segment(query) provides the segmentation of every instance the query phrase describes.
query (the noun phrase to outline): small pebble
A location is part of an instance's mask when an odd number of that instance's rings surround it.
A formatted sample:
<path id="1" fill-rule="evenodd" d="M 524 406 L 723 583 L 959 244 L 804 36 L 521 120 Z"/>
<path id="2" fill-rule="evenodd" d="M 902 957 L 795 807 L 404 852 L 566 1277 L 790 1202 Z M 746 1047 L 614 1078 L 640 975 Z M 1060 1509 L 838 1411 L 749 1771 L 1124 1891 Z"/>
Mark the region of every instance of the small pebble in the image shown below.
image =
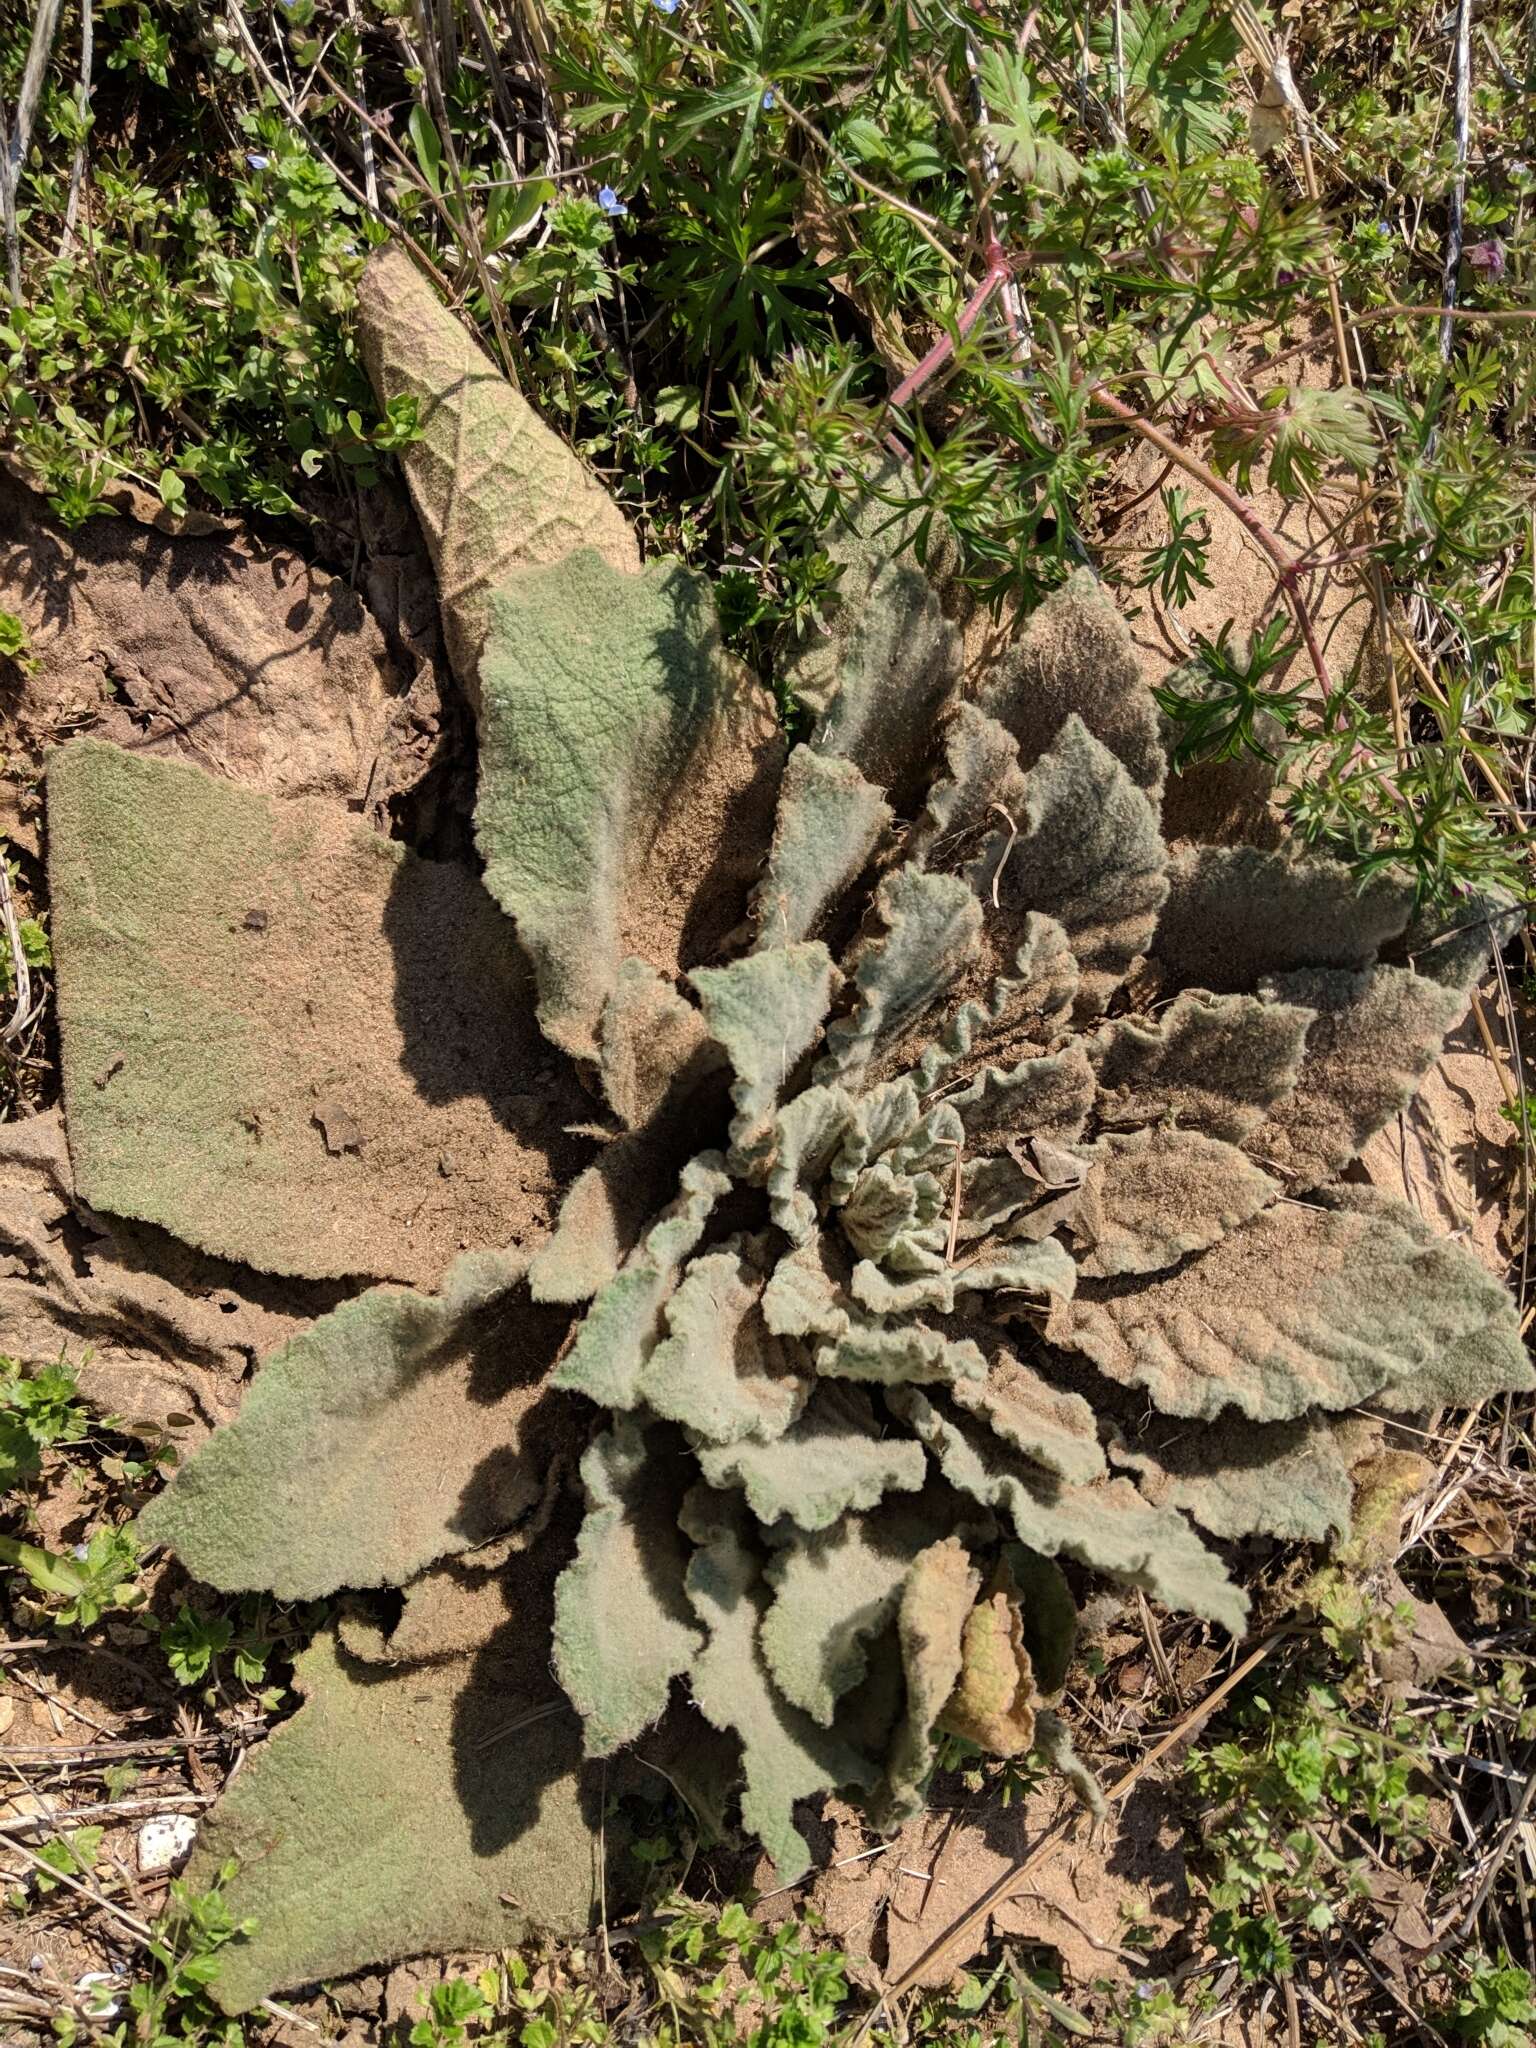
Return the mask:
<path id="1" fill-rule="evenodd" d="M 103 1987 L 96 1997 L 89 2001 L 88 2006 L 91 2017 L 104 2019 L 112 2017 L 118 2012 L 120 2001 L 115 1998 L 108 1999 L 104 1995 L 106 1991 L 116 1989 L 120 1980 L 108 1972 L 92 1971 L 78 1979 L 75 1987 L 78 1991 L 89 1994 L 97 1986 Z"/>
<path id="2" fill-rule="evenodd" d="M 140 1872 L 146 1874 L 172 1869 L 184 1859 L 190 1850 L 196 1831 L 196 1820 L 190 1815 L 175 1814 L 152 1818 L 144 1823 L 137 1835 L 137 1859 Z"/>

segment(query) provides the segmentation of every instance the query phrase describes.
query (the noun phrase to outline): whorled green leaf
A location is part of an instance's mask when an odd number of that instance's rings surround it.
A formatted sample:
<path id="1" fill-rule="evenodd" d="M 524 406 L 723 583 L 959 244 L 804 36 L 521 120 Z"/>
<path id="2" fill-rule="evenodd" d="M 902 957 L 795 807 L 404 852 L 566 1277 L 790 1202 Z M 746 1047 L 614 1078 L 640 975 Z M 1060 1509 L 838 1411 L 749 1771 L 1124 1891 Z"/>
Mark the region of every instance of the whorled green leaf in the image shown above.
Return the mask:
<path id="1" fill-rule="evenodd" d="M 586 1930 L 603 1893 L 599 1863 L 604 1847 L 616 1866 L 609 1901 L 618 1898 L 625 1830 L 614 1817 L 602 1831 L 604 1785 L 599 1767 L 582 1768 L 580 1722 L 546 1671 L 547 1615 L 523 1618 L 496 1585 L 485 1596 L 499 1618 L 477 1654 L 415 1668 L 379 1666 L 354 1659 L 324 1630 L 295 1663 L 294 1686 L 305 1704 L 249 1757 L 203 1825 L 187 1882 L 198 1892 L 213 1884 L 226 1860 L 240 1867 L 222 1894 L 235 1919 L 254 1921 L 255 1931 L 223 1947 L 212 1993 L 226 2012 L 240 2013 L 270 1994 L 418 1954 L 491 1949 L 540 1934 L 566 1937 Z"/>
<path id="2" fill-rule="evenodd" d="M 1193 1252 L 1203 1251 L 1279 1197 L 1282 1187 L 1236 1147 L 1194 1131 L 1155 1128 L 1126 1134 L 1107 1133 L 1085 1152 L 1087 1165 L 1070 1225 L 1079 1273 L 1090 1279 L 1149 1274 L 1166 1269 Z"/>
<path id="3" fill-rule="evenodd" d="M 319 799 L 277 800 L 182 764 L 78 739 L 51 755 L 48 772 L 50 882 L 69 1146 L 79 1195 L 98 1210 L 159 1225 L 209 1253 L 305 1279 L 370 1276 L 432 1285 L 459 1251 L 542 1236 L 546 1207 L 582 1155 L 561 1127 L 581 1115 L 582 1091 L 566 1073 L 533 1087 L 549 1060 L 528 1008 L 525 967 L 506 922 L 468 869 L 422 860 Z"/>
<path id="4" fill-rule="evenodd" d="M 924 1270 L 936 1255 L 941 1234 L 935 1227 L 944 1200 L 941 1182 L 931 1173 L 906 1174 L 882 1159 L 859 1173 L 840 1208 L 839 1225 L 846 1240 L 867 1260 L 882 1260 L 898 1271 Z"/>
<path id="5" fill-rule="evenodd" d="M 1001 656 L 979 686 L 979 704 L 1013 734 L 1026 769 L 1050 748 L 1066 718 L 1077 715 L 1092 735 L 1122 763 L 1133 782 L 1155 802 L 1160 798 L 1167 769 L 1156 701 L 1143 675 L 1127 620 L 1089 570 L 1078 570 L 1060 590 L 1048 596 L 1030 616 L 1020 636 Z"/>
<path id="6" fill-rule="evenodd" d="M 1187 985 L 1217 992 L 1254 992 L 1265 978 L 1299 969 L 1337 967 L 1357 971 L 1371 964 L 1380 945 L 1403 930 L 1414 903 L 1412 885 L 1382 876 L 1361 887 L 1352 871 L 1336 862 L 1253 848 L 1203 845 L 1180 848 L 1169 858 L 1168 897 L 1157 928 L 1153 957 L 1176 986 Z"/>
<path id="7" fill-rule="evenodd" d="M 851 761 L 801 745 L 792 750 L 784 772 L 772 844 L 764 874 L 753 895 L 757 950 L 771 951 L 812 937 L 865 867 L 893 817 L 889 806 Z"/>
<path id="8" fill-rule="evenodd" d="M 703 1016 L 657 967 L 632 957 L 624 959 L 603 1009 L 600 1030 L 600 1079 L 604 1096 L 617 1117 L 630 1131 L 641 1128 L 660 1114 L 679 1111 L 705 1077 L 721 1064 L 719 1049 L 711 1045 Z"/>
<path id="9" fill-rule="evenodd" d="M 838 977 L 826 948 L 818 940 L 750 954 L 723 966 L 696 970 L 691 978 L 701 1002 L 708 1032 L 725 1050 L 736 1078 L 731 1092 L 735 1115 L 730 1130 L 735 1171 L 747 1171 L 750 1162 L 764 1162 L 767 1131 L 779 1098 L 801 1058 L 813 1042 L 825 1018 Z"/>
<path id="10" fill-rule="evenodd" d="M 892 1279 L 875 1263 L 864 1259 L 854 1269 L 849 1288 L 855 1301 L 874 1314 L 886 1316 L 928 1312 L 950 1315 L 987 1306 L 964 1300 L 967 1295 L 991 1296 L 990 1312 L 1001 1318 L 1013 1305 L 1008 1296 L 1069 1298 L 1076 1285 L 1077 1268 L 1065 1247 L 1050 1238 L 1043 1242 L 1015 1246 L 964 1265 L 950 1266 L 906 1280 Z"/>
<path id="11" fill-rule="evenodd" d="M 871 497 L 835 533 L 826 551 L 841 574 L 825 618 L 783 667 L 783 687 L 815 717 L 810 743 L 817 752 L 849 759 L 867 781 L 886 792 L 899 812 L 909 809 L 918 793 L 933 728 L 959 674 L 960 632 L 944 616 L 939 597 L 911 551 L 911 520 Z"/>
<path id="12" fill-rule="evenodd" d="M 684 1590 L 688 1559 L 677 1522 L 688 1475 L 675 1431 L 647 1428 L 623 1415 L 587 1449 L 580 1468 L 587 1504 L 575 1558 L 562 1573 L 555 1588 L 554 1667 L 564 1691 L 583 1719 L 585 1754 L 609 1757 L 659 1720 L 666 1709 L 672 1680 L 688 1670 L 703 1640 Z"/>
<path id="13" fill-rule="evenodd" d="M 773 1222 L 796 1244 L 804 1244 L 815 1234 L 818 1218 L 816 1192 L 854 1124 L 854 1100 L 841 1088 L 818 1086 L 803 1090 L 778 1112 L 766 1182 Z"/>
<path id="14" fill-rule="evenodd" d="M 817 1388 L 803 1414 L 777 1440 L 703 1446 L 698 1461 L 707 1484 L 717 1489 L 741 1487 L 756 1519 L 768 1527 L 784 1518 L 808 1533 L 830 1527 L 849 1513 L 874 1507 L 888 1492 L 915 1492 L 924 1484 L 928 1462 L 919 1444 L 889 1434 L 878 1425 L 868 1396 L 858 1388 L 826 1383 Z"/>
<path id="15" fill-rule="evenodd" d="M 1003 911 L 992 914 L 998 934 L 1019 930 L 1028 911 L 1050 916 L 1063 927 L 1082 974 L 1076 1008 L 1080 1017 L 1099 1014 L 1135 959 L 1149 948 L 1167 892 L 1166 855 L 1155 806 L 1119 761 L 1073 713 L 1028 774 L 1025 814 L 1014 829 L 1000 825 L 968 874 L 979 899 L 989 904 L 994 885 Z"/>
<path id="16" fill-rule="evenodd" d="M 557 563 L 579 549 L 595 549 L 616 571 L 639 572 L 638 542 L 614 501 L 594 476 L 484 355 L 466 324 L 439 301 L 431 286 L 397 245 L 386 244 L 372 253 L 358 290 L 359 329 L 364 359 L 381 403 L 408 396 L 417 402 L 417 436 L 402 451 L 401 461 L 434 566 L 450 657 L 461 680 L 473 696 L 490 615 L 490 594 L 510 572 L 527 565 Z"/>
<path id="17" fill-rule="evenodd" d="M 914 1387 L 901 1387 L 886 1396 L 934 1456 L 944 1477 L 958 1490 L 1008 1516 L 1022 1544 L 1046 1557 L 1066 1556 L 1120 1582 L 1138 1586 L 1173 1609 L 1198 1614 L 1241 1634 L 1248 1599 L 1175 1511 L 1152 1507 L 1128 1479 L 1108 1479 L 1075 1486 L 1051 1483 L 1015 1449 L 968 1418 L 945 1410 Z"/>
<path id="18" fill-rule="evenodd" d="M 482 665 L 477 833 L 488 890 L 510 916 L 535 969 L 541 1028 L 554 1043 L 580 1059 L 597 1058 L 599 1025 L 626 956 L 644 960 L 670 978 L 708 960 L 739 924 L 770 827 L 782 753 L 768 698 L 723 655 L 709 583 L 677 564 L 655 563 L 636 575 L 618 573 L 594 551 L 581 550 L 553 567 L 518 570 L 495 587 Z"/>
<path id="19" fill-rule="evenodd" d="M 1300 1072 L 1313 1011 L 1291 1003 L 1267 1002 L 1255 995 L 1218 995 L 1186 990 L 1156 1019 L 1128 1016 L 1108 1021 L 1085 1045 L 1099 1083 L 1094 1112 L 1101 1126 L 1130 1129 L 1170 1123 L 1230 1143 L 1241 1143 L 1291 1093 Z"/>
<path id="20" fill-rule="evenodd" d="M 845 1287 L 846 1273 L 839 1270 L 837 1247 L 828 1235 L 816 1233 L 781 1257 L 765 1287 L 762 1302 L 765 1324 L 776 1336 L 795 1337 L 840 1337 L 852 1321 Z"/>
<path id="21" fill-rule="evenodd" d="M 1181 1268 L 1140 1284 L 1081 1289 L 1051 1329 L 1052 1341 L 1081 1352 L 1114 1381 L 1145 1388 L 1163 1414 L 1211 1420 L 1231 1408 L 1256 1421 L 1290 1421 L 1316 1409 L 1345 1410 L 1368 1400 L 1400 1410 L 1476 1403 L 1493 1391 L 1536 1384 L 1519 1336 L 1518 1318 L 1508 1294 L 1461 1245 L 1442 1238 L 1404 1206 L 1364 1188 L 1332 1189 L 1327 1207 L 1287 1202 L 1268 1209 Z"/>
<path id="22" fill-rule="evenodd" d="M 457 1260 L 436 1296 L 378 1287 L 345 1302 L 286 1344 L 262 1367 L 234 1422 L 215 1433 L 143 1511 L 137 1527 L 144 1543 L 168 1543 L 191 1573 L 223 1591 L 267 1590 L 288 1601 L 324 1598 L 340 1589 L 401 1585 L 434 1560 L 483 1542 L 519 1518 L 541 1496 L 544 1458 L 538 1443 L 551 1432 L 542 1382 L 561 1334 L 553 1318 L 509 1301 L 525 1263 L 519 1255 L 478 1253 Z M 431 1442 L 431 1484 L 421 1483 L 422 1444 Z"/>
<path id="23" fill-rule="evenodd" d="M 995 1359 L 985 1381 L 956 1379 L 950 1390 L 956 1405 L 1047 1472 L 1073 1484 L 1087 1484 L 1107 1470 L 1092 1408 L 1081 1395 L 1054 1387 L 1021 1361 L 1001 1352 Z"/>
<path id="24" fill-rule="evenodd" d="M 876 892 L 875 903 L 881 930 L 859 944 L 853 965 L 854 1005 L 848 1016 L 835 1018 L 827 1030 L 827 1051 L 814 1072 L 817 1082 L 856 1085 L 883 1049 L 892 1047 L 931 1010 L 980 952 L 981 910 L 968 888 L 955 877 L 926 873 L 908 864 L 887 877 Z"/>
<path id="25" fill-rule="evenodd" d="M 760 1641 L 775 1684 L 785 1697 L 823 1726 L 831 1726 L 843 1698 L 863 1683 L 870 1645 L 894 1617 L 909 1568 L 915 1558 L 954 1522 L 954 1499 L 938 1490 L 915 1499 L 888 1499 L 870 1513 L 847 1517 L 821 1532 L 794 1537 L 774 1550 L 764 1568 L 774 1596 L 763 1620 Z"/>
<path id="26" fill-rule="evenodd" d="M 757 1636 L 770 1597 L 760 1563 L 742 1534 L 740 1498 L 696 1488 L 682 1517 L 685 1530 L 696 1546 L 688 1568 L 688 1594 L 708 1641 L 693 1663 L 693 1697 L 707 1720 L 741 1738 L 745 1784 L 741 1802 L 743 1825 L 762 1843 L 783 1883 L 793 1883 L 809 1864 L 809 1850 L 793 1821 L 794 1802 L 840 1785 L 868 1784 L 873 1774 L 870 1762 L 783 1697 L 773 1684 Z"/>
<path id="27" fill-rule="evenodd" d="M 732 1184 L 719 1153 L 700 1154 L 684 1169 L 678 1200 L 651 1228 L 614 1277 L 603 1286 L 581 1324 L 574 1344 L 550 1382 L 560 1390 L 580 1392 L 610 1408 L 626 1411 L 638 1404 L 644 1367 L 662 1334 L 662 1308 L 676 1287 L 684 1261 L 697 1246 L 716 1202 L 730 1192 Z"/>
<path id="28" fill-rule="evenodd" d="M 1026 793 L 1016 740 L 1003 726 L 972 703 L 959 703 L 951 713 L 943 734 L 944 764 L 929 789 L 924 810 L 906 838 L 907 857 L 939 872 L 956 873 L 968 866 L 995 829 L 999 815 L 1020 817 Z"/>
<path id="29" fill-rule="evenodd" d="M 885 1082 L 866 1090 L 852 1101 L 846 1127 L 825 1171 L 829 1198 L 837 1206 L 849 1202 L 867 1166 L 901 1150 L 900 1160 L 892 1159 L 892 1169 L 907 1172 L 934 1165 L 931 1159 L 908 1156 L 906 1149 L 923 1122 L 916 1088 L 906 1079 Z M 950 1135 L 960 1136 L 958 1124 Z"/>
<path id="30" fill-rule="evenodd" d="M 765 1276 L 747 1249 L 723 1248 L 694 1259 L 662 1312 L 668 1333 L 655 1345 L 640 1374 L 639 1391 L 649 1408 L 680 1423 L 708 1443 L 731 1446 L 751 1439 L 765 1444 L 783 1436 L 804 1408 L 812 1379 L 802 1352 L 766 1327 L 760 1308 Z"/>
<path id="31" fill-rule="evenodd" d="M 1301 1195 L 1322 1184 L 1358 1156 L 1368 1139 L 1405 1109 L 1467 1003 L 1462 992 L 1404 969 L 1377 966 L 1358 975 L 1342 970 L 1309 970 L 1275 977 L 1263 991 L 1277 1001 L 1311 1009 L 1316 1019 L 1308 1034 L 1304 1060 L 1294 1089 L 1246 1139 L 1245 1150 L 1283 1175 L 1289 1192 Z"/>
<path id="32" fill-rule="evenodd" d="M 1161 1425 L 1115 1452 L 1115 1461 L 1136 1473 L 1141 1492 L 1156 1504 L 1182 1509 L 1219 1539 L 1266 1535 L 1285 1541 L 1321 1542 L 1350 1527 L 1353 1488 L 1351 1468 L 1368 1449 L 1380 1426 L 1356 1417 L 1321 1416 L 1280 1423 L 1255 1423 L 1229 1413 L 1202 1427 Z"/>
<path id="33" fill-rule="evenodd" d="M 936 1759 L 940 1717 L 961 1679 L 964 1633 L 982 1581 L 961 1541 L 953 1535 L 927 1548 L 915 1559 L 903 1586 L 898 1613 L 898 1630 L 906 1683 L 905 1711 L 889 1747 L 886 1773 L 874 1803 L 879 1823 L 888 1828 L 911 1818 L 923 1808 L 925 1786 Z"/>
<path id="34" fill-rule="evenodd" d="M 968 1072 L 974 1060 L 996 1065 L 1020 1057 L 1025 1046 L 1044 1046 L 1068 1025 L 1082 979 L 1065 932 L 1056 920 L 1033 912 L 1026 915 L 1012 971 L 996 978 L 985 996 L 967 998 L 947 1021 L 936 1040 L 922 1051 L 910 1077 L 924 1095 L 940 1084 L 957 1078 L 956 1069 Z"/>

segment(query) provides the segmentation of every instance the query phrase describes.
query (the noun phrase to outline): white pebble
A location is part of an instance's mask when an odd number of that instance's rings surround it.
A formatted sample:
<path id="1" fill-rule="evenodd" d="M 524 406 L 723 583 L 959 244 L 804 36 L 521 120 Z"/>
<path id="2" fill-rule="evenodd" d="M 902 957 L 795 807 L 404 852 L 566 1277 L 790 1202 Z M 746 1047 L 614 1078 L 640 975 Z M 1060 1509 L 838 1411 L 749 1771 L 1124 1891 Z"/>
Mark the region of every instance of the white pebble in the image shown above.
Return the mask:
<path id="1" fill-rule="evenodd" d="M 101 2019 L 112 2017 L 119 2011 L 120 2001 L 105 1994 L 117 1988 L 121 1980 L 108 1972 L 94 1971 L 83 1976 L 75 1983 L 77 1991 L 96 1995 L 87 2002 L 91 2017 Z"/>
<path id="2" fill-rule="evenodd" d="M 137 1859 L 140 1872 L 146 1874 L 172 1869 L 182 1862 L 190 1850 L 196 1831 L 196 1820 L 190 1815 L 175 1814 L 149 1819 L 139 1830 L 137 1838 Z"/>

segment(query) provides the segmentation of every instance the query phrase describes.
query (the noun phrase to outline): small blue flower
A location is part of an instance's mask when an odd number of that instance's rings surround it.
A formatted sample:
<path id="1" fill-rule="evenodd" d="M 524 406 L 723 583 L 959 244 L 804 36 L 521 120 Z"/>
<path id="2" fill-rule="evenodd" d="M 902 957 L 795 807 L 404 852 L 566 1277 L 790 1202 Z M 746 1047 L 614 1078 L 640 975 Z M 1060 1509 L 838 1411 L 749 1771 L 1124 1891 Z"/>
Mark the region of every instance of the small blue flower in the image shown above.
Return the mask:
<path id="1" fill-rule="evenodd" d="M 605 185 L 597 192 L 597 202 L 607 216 L 613 218 L 625 216 L 628 212 L 627 205 L 620 200 L 616 191 L 611 185 Z"/>
<path id="2" fill-rule="evenodd" d="M 249 153 L 246 159 L 249 167 L 257 171 L 264 171 L 269 165 L 269 157 L 263 154 Z"/>
<path id="3" fill-rule="evenodd" d="M 772 109 L 776 102 L 776 96 L 775 89 L 770 86 L 763 91 L 761 104 L 764 109 Z"/>
<path id="4" fill-rule="evenodd" d="M 653 0 L 659 10 L 668 15 L 675 14 L 680 0 Z"/>

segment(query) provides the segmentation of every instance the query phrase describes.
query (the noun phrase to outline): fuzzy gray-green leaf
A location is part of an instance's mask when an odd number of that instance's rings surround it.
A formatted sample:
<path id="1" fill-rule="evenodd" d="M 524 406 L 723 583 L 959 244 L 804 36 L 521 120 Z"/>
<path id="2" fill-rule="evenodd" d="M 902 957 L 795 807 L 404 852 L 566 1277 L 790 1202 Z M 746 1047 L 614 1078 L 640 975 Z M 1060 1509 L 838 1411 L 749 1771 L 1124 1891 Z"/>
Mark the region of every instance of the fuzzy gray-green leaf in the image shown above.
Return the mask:
<path id="1" fill-rule="evenodd" d="M 672 1679 L 687 1670 L 702 1640 L 683 1590 L 688 1559 L 678 1529 L 680 1448 L 673 1431 L 646 1429 L 623 1415 L 587 1449 L 580 1470 L 588 1504 L 576 1555 L 558 1579 L 555 1596 L 554 1663 L 562 1686 L 584 1721 L 586 1755 L 605 1758 L 632 1741 L 665 1712 Z"/>

